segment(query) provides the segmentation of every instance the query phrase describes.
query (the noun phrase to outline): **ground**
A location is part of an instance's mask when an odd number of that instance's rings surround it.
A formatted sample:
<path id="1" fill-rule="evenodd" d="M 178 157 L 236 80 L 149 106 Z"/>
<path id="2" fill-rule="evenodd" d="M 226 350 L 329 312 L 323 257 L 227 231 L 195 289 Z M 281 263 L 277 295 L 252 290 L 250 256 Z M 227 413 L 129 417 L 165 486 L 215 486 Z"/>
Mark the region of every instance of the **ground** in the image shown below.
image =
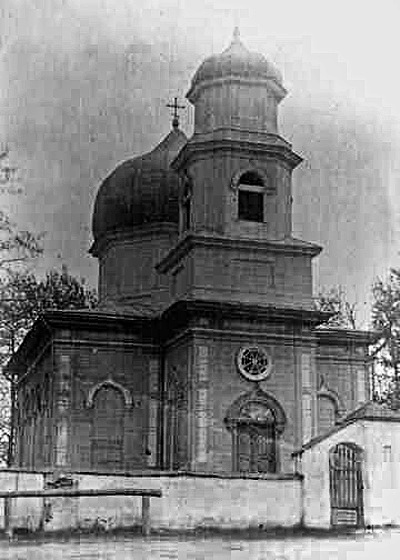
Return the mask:
<path id="1" fill-rule="evenodd" d="M 97 538 L 89 537 L 59 541 L 27 541 L 19 540 L 9 544 L 4 541 L 0 543 L 0 560 L 111 560 L 262 560 L 374 560 L 381 557 L 387 560 L 397 560 L 399 556 L 400 540 L 400 530 L 382 531 L 376 530 L 349 536 L 331 537 L 305 537 L 262 539 L 219 538 L 215 537 L 202 539 L 166 538 L 151 537 L 147 539 L 136 537 Z"/>

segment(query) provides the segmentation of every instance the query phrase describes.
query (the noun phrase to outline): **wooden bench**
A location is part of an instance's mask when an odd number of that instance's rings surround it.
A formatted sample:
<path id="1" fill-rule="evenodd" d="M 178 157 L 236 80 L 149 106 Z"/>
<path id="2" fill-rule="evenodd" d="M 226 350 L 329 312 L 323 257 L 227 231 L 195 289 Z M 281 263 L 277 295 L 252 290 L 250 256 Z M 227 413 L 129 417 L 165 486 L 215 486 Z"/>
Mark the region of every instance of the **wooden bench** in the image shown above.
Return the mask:
<path id="1" fill-rule="evenodd" d="M 142 499 L 142 534 L 146 536 L 150 534 L 151 525 L 150 514 L 150 497 L 162 497 L 162 490 L 150 489 L 131 489 L 127 488 L 119 489 L 89 489 L 85 490 L 60 488 L 59 489 L 39 490 L 18 490 L 6 492 L 0 492 L 0 498 L 4 498 L 4 529 L 9 538 L 13 538 L 13 529 L 11 525 L 11 500 L 18 498 L 39 498 L 70 497 L 77 497 L 122 496 L 140 496 Z"/>

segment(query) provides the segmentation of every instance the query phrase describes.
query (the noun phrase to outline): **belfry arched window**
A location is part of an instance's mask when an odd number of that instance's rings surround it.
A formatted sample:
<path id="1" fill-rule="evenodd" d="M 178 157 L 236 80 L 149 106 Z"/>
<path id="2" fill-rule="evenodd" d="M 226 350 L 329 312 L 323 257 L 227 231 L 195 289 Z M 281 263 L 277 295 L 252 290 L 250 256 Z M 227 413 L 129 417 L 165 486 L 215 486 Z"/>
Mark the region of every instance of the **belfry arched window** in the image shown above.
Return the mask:
<path id="1" fill-rule="evenodd" d="M 241 175 L 238 184 L 238 219 L 241 220 L 256 222 L 264 222 L 264 181 L 258 173 L 254 171 L 247 171 Z"/>
<path id="2" fill-rule="evenodd" d="M 185 178 L 182 198 L 181 199 L 181 210 L 182 216 L 181 220 L 182 227 L 182 231 L 186 231 L 191 228 L 192 210 L 192 181 L 190 177 L 186 176 Z"/>
<path id="3" fill-rule="evenodd" d="M 278 403 L 273 398 L 258 391 L 258 393 L 242 397 L 232 405 L 225 420 L 226 424 L 232 435 L 232 467 L 235 472 L 248 473 L 276 473 L 279 469 L 279 437 L 283 430 L 285 419 L 283 411 Z"/>

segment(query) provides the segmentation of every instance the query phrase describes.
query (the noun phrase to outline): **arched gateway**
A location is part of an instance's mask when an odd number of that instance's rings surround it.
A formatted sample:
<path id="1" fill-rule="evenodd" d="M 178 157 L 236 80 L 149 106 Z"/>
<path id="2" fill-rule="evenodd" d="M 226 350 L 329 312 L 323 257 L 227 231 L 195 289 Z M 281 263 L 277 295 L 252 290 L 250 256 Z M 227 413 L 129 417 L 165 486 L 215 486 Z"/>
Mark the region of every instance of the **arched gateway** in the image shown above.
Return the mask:
<path id="1" fill-rule="evenodd" d="M 330 450 L 329 457 L 330 486 L 331 520 L 332 526 L 357 526 L 359 527 L 363 525 L 363 493 L 362 470 L 362 449 L 353 443 L 344 442 L 338 444 Z"/>

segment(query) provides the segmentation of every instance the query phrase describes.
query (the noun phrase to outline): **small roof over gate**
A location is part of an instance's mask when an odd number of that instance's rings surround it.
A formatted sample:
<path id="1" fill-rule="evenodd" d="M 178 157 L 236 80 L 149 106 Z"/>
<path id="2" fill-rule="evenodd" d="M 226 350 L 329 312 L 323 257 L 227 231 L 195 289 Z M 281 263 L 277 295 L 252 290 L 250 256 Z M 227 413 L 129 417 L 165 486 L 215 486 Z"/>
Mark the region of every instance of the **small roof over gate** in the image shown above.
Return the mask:
<path id="1" fill-rule="evenodd" d="M 310 448 L 331 436 L 333 434 L 341 430 L 347 426 L 359 420 L 379 421 L 388 422 L 400 422 L 400 410 L 394 410 L 385 404 L 372 401 L 366 401 L 366 402 L 346 416 L 334 427 L 325 433 L 311 439 L 307 442 L 299 449 L 293 452 L 292 455 L 294 457 L 302 454 L 305 450 Z"/>

